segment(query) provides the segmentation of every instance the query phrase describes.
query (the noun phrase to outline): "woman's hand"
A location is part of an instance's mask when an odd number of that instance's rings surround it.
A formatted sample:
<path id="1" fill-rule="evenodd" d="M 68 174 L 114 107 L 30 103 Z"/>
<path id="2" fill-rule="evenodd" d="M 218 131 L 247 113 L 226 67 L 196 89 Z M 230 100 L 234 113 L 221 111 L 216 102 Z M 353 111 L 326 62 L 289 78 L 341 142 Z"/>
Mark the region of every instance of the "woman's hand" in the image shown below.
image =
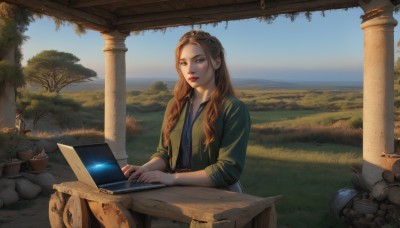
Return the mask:
<path id="1" fill-rule="evenodd" d="M 122 170 L 122 171 L 126 177 L 128 177 L 129 180 L 138 178 L 144 173 L 148 171 L 148 169 L 144 166 L 143 166 L 126 165 L 120 169 Z"/>
<path id="2" fill-rule="evenodd" d="M 156 170 L 157 171 L 150 171 L 142 173 L 139 177 L 138 180 L 140 182 L 148 183 L 159 182 L 169 186 L 175 184 L 175 175 Z"/>

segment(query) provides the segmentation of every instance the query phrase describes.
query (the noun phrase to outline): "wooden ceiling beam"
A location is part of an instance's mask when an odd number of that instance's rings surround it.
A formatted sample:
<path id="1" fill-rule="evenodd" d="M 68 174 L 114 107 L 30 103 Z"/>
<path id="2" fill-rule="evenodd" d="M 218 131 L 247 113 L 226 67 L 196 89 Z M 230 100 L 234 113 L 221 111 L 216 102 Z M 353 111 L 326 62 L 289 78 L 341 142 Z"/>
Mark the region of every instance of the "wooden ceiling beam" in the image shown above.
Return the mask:
<path id="1" fill-rule="evenodd" d="M 266 1 L 265 8 L 261 10 L 259 1 L 236 3 L 229 5 L 222 5 L 213 7 L 193 8 L 188 7 L 188 9 L 146 14 L 135 15 L 118 18 L 118 12 L 106 11 L 105 6 L 101 8 L 89 7 L 78 9 L 71 6 L 71 0 L 68 5 L 60 1 L 38 0 L 2 0 L 5 2 L 21 6 L 37 13 L 53 16 L 78 24 L 86 28 L 102 32 L 117 30 L 124 32 L 139 30 L 145 30 L 172 26 L 189 25 L 243 19 L 262 17 L 267 17 L 273 15 L 310 11 L 316 11 L 355 7 L 359 6 L 358 0 L 287 0 L 283 1 L 279 0 L 270 0 Z M 137 0 L 137 2 L 146 3 L 164 1 L 166 0 Z M 88 0 L 84 3 L 105 3 L 105 0 Z M 107 0 L 107 3 L 114 2 L 124 4 L 121 0 Z"/>
<path id="2" fill-rule="evenodd" d="M 89 7 L 96 6 L 109 5 L 114 4 L 123 3 L 123 5 L 133 6 L 138 5 L 148 4 L 153 3 L 157 3 L 166 1 L 168 0 L 137 0 L 128 2 L 128 4 L 126 0 L 76 0 L 71 3 L 71 6 L 78 8 Z"/>
<path id="3" fill-rule="evenodd" d="M 20 6 L 37 13 L 52 16 L 78 24 L 86 28 L 91 29 L 98 31 L 109 31 L 113 29 L 112 24 L 104 18 L 75 9 L 59 3 L 53 1 L 39 0 L 28 0 L 30 1 L 22 0 L 3 0 L 3 2 Z"/>
<path id="4" fill-rule="evenodd" d="M 131 30 L 142 30 L 167 27 L 172 26 L 190 25 L 194 24 L 211 23 L 222 21 L 245 19 L 260 17 L 266 17 L 274 15 L 310 11 L 319 11 L 354 7 L 358 6 L 357 0 L 351 0 L 331 1 L 325 0 L 305 1 L 298 0 L 296 1 L 287 1 L 287 4 L 282 4 L 282 2 L 270 2 L 266 4 L 265 9 L 260 9 L 259 3 L 252 3 L 236 4 L 228 6 L 209 7 L 200 9 L 194 9 L 155 14 L 149 14 L 125 17 L 118 19 L 115 25 L 120 30 L 125 30 L 132 28 Z"/>

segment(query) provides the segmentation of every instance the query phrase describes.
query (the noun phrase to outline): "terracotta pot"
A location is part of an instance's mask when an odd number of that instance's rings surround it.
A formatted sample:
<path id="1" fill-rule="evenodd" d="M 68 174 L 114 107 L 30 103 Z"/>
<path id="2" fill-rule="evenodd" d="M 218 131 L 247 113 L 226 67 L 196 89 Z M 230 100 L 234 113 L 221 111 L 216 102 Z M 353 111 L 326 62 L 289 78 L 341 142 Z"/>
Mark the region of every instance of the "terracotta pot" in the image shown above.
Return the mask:
<path id="1" fill-rule="evenodd" d="M 23 161 L 27 161 L 32 158 L 34 154 L 33 150 L 25 150 L 17 152 L 18 156 L 19 159 Z"/>
<path id="2" fill-rule="evenodd" d="M 14 160 L 16 161 L 11 161 L 4 164 L 3 172 L 3 176 L 6 177 L 14 177 L 19 176 L 20 172 L 21 165 L 22 161 L 18 160 Z"/>
<path id="3" fill-rule="evenodd" d="M 41 158 L 39 159 L 30 159 L 29 162 L 31 166 L 33 171 L 42 171 L 46 169 L 48 162 L 48 158 Z"/>

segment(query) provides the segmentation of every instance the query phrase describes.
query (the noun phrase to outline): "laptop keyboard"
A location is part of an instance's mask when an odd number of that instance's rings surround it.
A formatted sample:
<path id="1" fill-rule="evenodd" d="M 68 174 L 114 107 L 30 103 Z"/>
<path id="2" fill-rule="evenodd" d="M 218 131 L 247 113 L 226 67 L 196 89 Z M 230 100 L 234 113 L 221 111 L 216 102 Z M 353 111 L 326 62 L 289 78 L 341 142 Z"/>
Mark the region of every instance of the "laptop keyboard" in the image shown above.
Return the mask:
<path id="1" fill-rule="evenodd" d="M 129 188 L 137 188 L 149 186 L 150 186 L 154 185 L 150 183 L 145 183 L 139 182 L 136 180 L 132 180 L 128 181 L 123 181 L 114 183 L 101 186 L 103 188 L 110 190 L 124 189 Z"/>

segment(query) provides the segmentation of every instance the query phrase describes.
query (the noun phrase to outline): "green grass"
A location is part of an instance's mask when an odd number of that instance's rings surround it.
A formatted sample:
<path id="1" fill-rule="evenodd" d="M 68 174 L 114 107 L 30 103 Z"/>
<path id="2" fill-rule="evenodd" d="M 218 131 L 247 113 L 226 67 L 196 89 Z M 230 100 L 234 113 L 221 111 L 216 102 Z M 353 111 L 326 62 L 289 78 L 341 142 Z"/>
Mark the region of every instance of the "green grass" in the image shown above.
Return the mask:
<path id="1" fill-rule="evenodd" d="M 344 224 L 329 213 L 329 202 L 339 188 L 351 186 L 351 165 L 362 165 L 362 148 L 353 146 L 329 143 L 329 137 L 338 137 L 327 135 L 323 143 L 313 141 L 296 143 L 290 140 L 290 134 L 281 136 L 287 138 L 281 141 L 272 141 L 267 137 L 262 138 L 260 129 L 269 128 L 304 129 L 299 132 L 305 135 L 320 126 L 327 127 L 327 132 L 332 126 L 343 130 L 343 135 L 348 128 L 356 129 L 354 123 L 361 123 L 362 111 L 362 92 L 357 90 L 353 91 L 317 91 L 295 90 L 243 90 L 238 92 L 240 99 L 246 103 L 250 110 L 252 125 L 246 163 L 241 182 L 247 193 L 263 197 L 282 195 L 283 200 L 277 204 L 278 227 L 344 227 Z M 143 130 L 135 136 L 127 140 L 128 163 L 140 165 L 146 162 L 155 151 L 158 144 L 160 131 L 164 112 L 162 106 L 166 104 L 167 94 L 161 96 L 148 94 L 142 91 L 128 91 L 127 96 L 127 114 L 135 118 L 137 122 Z M 103 92 L 83 92 L 81 93 L 64 93 L 67 97 L 77 100 L 82 104 L 88 114 L 84 116 L 86 120 L 93 119 L 93 111 L 103 107 Z M 99 111 L 96 115 L 100 117 L 98 121 L 102 121 L 102 115 Z"/>
<path id="2" fill-rule="evenodd" d="M 349 120 L 359 118 L 361 118 L 362 114 L 362 109 L 356 109 L 354 110 L 328 111 L 324 110 L 281 110 L 265 111 L 251 112 L 252 125 L 259 126 L 280 127 L 285 127 L 302 126 L 306 125 L 311 126 L 316 125 L 320 125 L 324 126 L 333 124 L 338 121 L 343 120 Z"/>
<path id="3" fill-rule="evenodd" d="M 357 147 L 344 146 L 332 144 L 325 144 L 321 145 L 296 143 L 298 144 L 287 144 L 266 146 L 256 145 L 249 145 L 245 169 L 241 179 L 241 182 L 245 189 L 246 193 L 266 197 L 274 195 L 283 195 L 283 200 L 277 204 L 278 223 L 279 227 L 343 227 L 340 221 L 329 213 L 329 201 L 333 197 L 337 190 L 343 187 L 350 187 L 351 170 L 350 167 L 354 164 L 361 164 L 361 149 Z"/>
<path id="4" fill-rule="evenodd" d="M 128 162 L 136 164 L 142 164 L 148 160 L 150 156 L 154 153 L 159 141 L 159 137 L 161 129 L 162 121 L 164 113 L 163 110 L 159 112 L 143 113 L 130 113 L 138 122 L 144 129 L 143 131 L 132 139 L 128 140 L 126 149 L 129 156 Z"/>
<path id="5" fill-rule="evenodd" d="M 361 148 L 334 144 L 296 143 L 282 143 L 276 144 L 265 142 L 256 139 L 256 135 L 252 131 L 249 143 L 245 168 L 241 180 L 246 192 L 255 195 L 265 197 L 276 195 L 283 195 L 283 200 L 277 204 L 278 223 L 279 227 L 344 227 L 342 223 L 329 213 L 329 202 L 339 188 L 351 186 L 351 166 L 362 162 Z M 149 113 L 131 113 L 144 128 L 143 132 L 127 142 L 127 150 L 129 157 L 129 162 L 135 164 L 142 164 L 147 161 L 156 148 L 159 140 L 160 127 L 162 123 L 163 112 L 153 112 Z M 352 112 L 329 112 L 317 110 L 297 110 L 285 111 L 251 112 L 252 122 L 260 124 L 278 124 L 284 127 L 284 122 L 293 123 L 302 119 L 315 123 L 329 116 L 340 118 L 341 115 L 346 116 Z"/>

